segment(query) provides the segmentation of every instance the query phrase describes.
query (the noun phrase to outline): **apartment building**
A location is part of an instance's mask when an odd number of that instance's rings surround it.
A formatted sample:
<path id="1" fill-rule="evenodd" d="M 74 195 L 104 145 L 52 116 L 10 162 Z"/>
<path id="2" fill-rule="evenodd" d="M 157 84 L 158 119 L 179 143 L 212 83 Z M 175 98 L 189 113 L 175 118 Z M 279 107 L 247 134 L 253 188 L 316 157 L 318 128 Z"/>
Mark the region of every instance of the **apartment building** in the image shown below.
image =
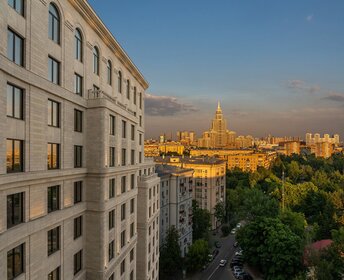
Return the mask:
<path id="1" fill-rule="evenodd" d="M 179 168 L 181 167 L 166 165 L 156 165 L 156 171 L 161 180 L 160 185 L 160 247 L 164 244 L 168 229 L 173 226 L 179 231 L 179 243 L 182 257 L 186 256 L 190 245 L 192 244 L 192 203 L 193 169 Z"/>
<path id="2" fill-rule="evenodd" d="M 137 184 L 139 173 L 143 163 L 144 122 L 143 94 L 149 85 L 128 56 L 92 9 L 86 0 L 0 0 L 0 86 L 1 90 L 0 101 L 0 279 L 52 280 L 59 279 L 136 279 L 137 212 L 131 209 L 136 209 L 138 192 Z"/>
<path id="3" fill-rule="evenodd" d="M 153 160 L 147 160 L 143 166 L 143 172 L 139 178 L 138 189 L 137 229 L 138 233 L 137 254 L 137 280 L 159 280 L 159 243 L 160 235 L 159 230 L 160 208 L 160 179 L 155 172 L 155 164 Z"/>

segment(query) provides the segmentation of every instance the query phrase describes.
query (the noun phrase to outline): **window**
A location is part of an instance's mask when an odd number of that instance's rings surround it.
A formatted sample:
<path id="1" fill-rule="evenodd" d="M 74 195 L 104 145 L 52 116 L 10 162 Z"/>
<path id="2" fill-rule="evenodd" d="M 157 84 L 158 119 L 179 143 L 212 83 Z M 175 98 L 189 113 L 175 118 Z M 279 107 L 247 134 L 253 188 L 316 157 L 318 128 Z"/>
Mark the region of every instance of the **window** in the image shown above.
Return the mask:
<path id="1" fill-rule="evenodd" d="M 7 46 L 7 53 L 8 59 L 9 59 L 18 65 L 23 66 L 24 66 L 24 39 L 16 33 L 10 29 L 8 29 Z"/>
<path id="2" fill-rule="evenodd" d="M 122 152 L 121 156 L 122 162 L 122 166 L 125 166 L 126 164 L 126 149 L 122 148 Z"/>
<path id="3" fill-rule="evenodd" d="M 60 44 L 60 17 L 57 9 L 55 5 L 51 4 L 49 6 L 49 38 L 53 41 L 58 44 Z"/>
<path id="4" fill-rule="evenodd" d="M 131 125 L 131 140 L 134 141 L 135 139 L 135 126 L 133 125 Z"/>
<path id="5" fill-rule="evenodd" d="M 48 231 L 48 256 L 54 253 L 60 249 L 60 227 L 57 227 L 53 229 Z"/>
<path id="6" fill-rule="evenodd" d="M 75 109 L 74 110 L 74 131 L 78 132 L 82 132 L 83 124 L 83 112 L 79 110 Z"/>
<path id="7" fill-rule="evenodd" d="M 125 245 L 126 232 L 124 229 L 121 233 L 121 247 L 122 249 Z"/>
<path id="8" fill-rule="evenodd" d="M 142 152 L 139 152 L 139 163 L 142 163 Z"/>
<path id="9" fill-rule="evenodd" d="M 121 205 L 121 221 L 125 220 L 126 216 L 126 204 L 125 203 Z"/>
<path id="10" fill-rule="evenodd" d="M 20 224 L 24 222 L 24 197 L 25 199 L 24 192 L 23 192 L 14 194 L 7 196 L 7 229 L 8 229 L 16 225 Z"/>
<path id="11" fill-rule="evenodd" d="M 139 134 L 139 145 L 142 145 L 142 134 Z"/>
<path id="12" fill-rule="evenodd" d="M 82 161 L 83 147 L 81 146 L 75 145 L 74 148 L 74 168 L 81 168 L 82 166 Z"/>
<path id="13" fill-rule="evenodd" d="M 114 280 L 114 273 L 112 273 L 108 280 Z"/>
<path id="14" fill-rule="evenodd" d="M 142 116 L 139 116 L 139 124 L 142 128 Z"/>
<path id="15" fill-rule="evenodd" d="M 74 219 L 74 239 L 76 239 L 82 235 L 82 216 L 80 216 Z"/>
<path id="16" fill-rule="evenodd" d="M 98 86 L 94 85 L 93 85 L 93 90 L 96 94 L 97 93 L 98 96 L 98 92 L 100 89 Z"/>
<path id="17" fill-rule="evenodd" d="M 60 280 L 60 267 L 57 267 L 57 268 L 48 274 L 48 280 Z"/>
<path id="18" fill-rule="evenodd" d="M 127 81 L 127 99 L 130 99 L 130 82 L 128 78 Z"/>
<path id="19" fill-rule="evenodd" d="M 134 165 L 135 163 L 135 150 L 131 150 L 131 165 Z"/>
<path id="20" fill-rule="evenodd" d="M 111 241 L 109 244 L 109 253 L 108 251 L 109 256 L 107 257 L 109 257 L 109 261 L 111 261 L 114 257 L 114 241 Z"/>
<path id="21" fill-rule="evenodd" d="M 122 276 L 125 272 L 125 258 L 121 263 L 120 269 L 120 273 Z"/>
<path id="22" fill-rule="evenodd" d="M 24 5 L 23 1 L 25 0 L 8 0 L 8 4 L 17 12 L 21 15 L 24 16 Z"/>
<path id="23" fill-rule="evenodd" d="M 134 198 L 130 200 L 130 213 L 133 214 L 135 210 L 135 199 Z"/>
<path id="24" fill-rule="evenodd" d="M 111 198 L 115 197 L 115 178 L 111 178 L 110 180 L 109 178 L 109 198 Z"/>
<path id="25" fill-rule="evenodd" d="M 130 261 L 131 263 L 134 259 L 134 247 L 130 252 Z"/>
<path id="26" fill-rule="evenodd" d="M 111 115 L 110 116 L 110 135 L 115 135 L 116 124 L 116 120 L 115 116 Z"/>
<path id="27" fill-rule="evenodd" d="M 120 70 L 118 73 L 118 92 L 121 93 L 122 93 L 122 74 Z"/>
<path id="28" fill-rule="evenodd" d="M 134 235 L 134 222 L 130 224 L 130 237 L 131 239 Z"/>
<path id="29" fill-rule="evenodd" d="M 76 181 L 78 182 L 74 182 L 74 204 L 76 204 L 82 201 L 83 185 L 83 181 Z"/>
<path id="30" fill-rule="evenodd" d="M 110 85 L 112 85 L 112 65 L 110 60 L 108 60 L 107 63 L 107 83 Z"/>
<path id="31" fill-rule="evenodd" d="M 76 275 L 80 270 L 81 272 L 82 266 L 82 250 L 81 250 L 75 254 L 74 257 L 74 275 Z"/>
<path id="32" fill-rule="evenodd" d="M 93 72 L 97 75 L 99 75 L 99 51 L 97 47 L 94 47 L 93 50 Z"/>
<path id="33" fill-rule="evenodd" d="M 109 165 L 110 167 L 114 167 L 115 165 L 115 147 L 110 147 L 109 161 Z"/>
<path id="34" fill-rule="evenodd" d="M 139 96 L 139 108 L 142 109 L 142 94 L 140 91 Z"/>
<path id="35" fill-rule="evenodd" d="M 75 74 L 75 79 L 74 86 L 75 86 L 74 90 L 77 95 L 82 96 L 83 96 L 83 77 L 76 73 Z"/>
<path id="36" fill-rule="evenodd" d="M 24 272 L 25 253 L 24 248 L 25 243 L 24 243 L 20 245 L 7 252 L 7 279 L 10 280 L 15 278 Z"/>
<path id="37" fill-rule="evenodd" d="M 122 120 L 122 138 L 126 138 L 126 121 Z"/>
<path id="38" fill-rule="evenodd" d="M 7 116 L 10 117 L 18 119 L 23 119 L 23 90 L 13 85 L 9 84 L 7 84 Z"/>
<path id="39" fill-rule="evenodd" d="M 60 145 L 58 144 L 52 143 L 48 143 L 47 148 L 47 166 L 49 170 L 54 169 L 59 169 L 60 166 L 59 161 L 60 161 L 59 157 L 60 149 Z"/>
<path id="40" fill-rule="evenodd" d="M 131 271 L 130 276 L 130 280 L 134 280 L 134 271 Z"/>
<path id="41" fill-rule="evenodd" d="M 7 173 L 21 172 L 24 170 L 23 149 L 23 141 L 21 140 L 7 139 L 6 143 L 7 143 L 6 159 L 7 169 Z"/>
<path id="42" fill-rule="evenodd" d="M 109 218 L 108 216 L 109 220 L 109 229 L 110 231 L 113 227 L 114 229 L 115 223 L 115 210 L 111 210 L 110 212 L 109 210 Z"/>
<path id="43" fill-rule="evenodd" d="M 48 102 L 48 124 L 49 126 L 58 127 L 60 126 L 60 105 L 59 103 L 49 99 Z"/>
<path id="44" fill-rule="evenodd" d="M 131 189 L 134 189 L 135 187 L 135 174 L 131 174 Z"/>
<path id="45" fill-rule="evenodd" d="M 59 85 L 60 83 L 60 62 L 59 62 L 55 59 L 50 56 L 48 58 L 48 79 L 53 83 Z"/>
<path id="46" fill-rule="evenodd" d="M 134 88 L 133 101 L 136 106 L 137 100 L 137 90 L 135 86 Z"/>
<path id="47" fill-rule="evenodd" d="M 76 59 L 81 62 L 82 62 L 83 50 L 82 41 L 82 37 L 81 33 L 79 29 L 76 29 L 75 32 L 75 59 Z"/>
<path id="48" fill-rule="evenodd" d="M 122 176 L 121 181 L 121 193 L 125 193 L 126 191 L 126 176 Z"/>
<path id="49" fill-rule="evenodd" d="M 48 187 L 48 213 L 55 211 L 60 209 L 60 186 L 51 186 L 53 187 Z"/>

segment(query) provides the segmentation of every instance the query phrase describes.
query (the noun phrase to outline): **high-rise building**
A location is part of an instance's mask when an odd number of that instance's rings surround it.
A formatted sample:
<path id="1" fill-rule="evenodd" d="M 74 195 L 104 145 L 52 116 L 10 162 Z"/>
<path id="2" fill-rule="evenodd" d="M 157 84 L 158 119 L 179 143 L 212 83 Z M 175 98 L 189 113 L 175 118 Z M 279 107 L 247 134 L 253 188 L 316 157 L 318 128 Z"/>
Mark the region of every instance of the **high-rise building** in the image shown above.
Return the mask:
<path id="1" fill-rule="evenodd" d="M 2 0 L 0 6 L 0 87 L 2 93 L 0 97 L 0 279 L 98 279 L 136 279 L 137 215 L 136 209 L 138 194 L 137 182 L 143 162 L 144 116 L 143 94 L 149 85 L 137 68 L 86 0 L 64 0 L 54 1 L 21 0 L 8 1 Z"/>

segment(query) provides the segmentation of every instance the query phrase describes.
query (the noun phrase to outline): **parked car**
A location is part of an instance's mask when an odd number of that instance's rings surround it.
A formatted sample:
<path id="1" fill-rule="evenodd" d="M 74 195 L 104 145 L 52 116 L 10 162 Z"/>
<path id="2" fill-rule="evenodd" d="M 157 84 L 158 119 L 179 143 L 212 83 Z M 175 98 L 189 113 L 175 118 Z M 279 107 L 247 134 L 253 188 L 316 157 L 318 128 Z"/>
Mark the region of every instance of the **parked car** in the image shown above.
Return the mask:
<path id="1" fill-rule="evenodd" d="M 236 228 L 234 228 L 231 230 L 231 234 L 236 234 Z"/>
<path id="2" fill-rule="evenodd" d="M 215 258 L 219 252 L 219 250 L 215 249 L 212 254 L 213 256 L 213 258 Z"/>
<path id="3" fill-rule="evenodd" d="M 245 272 L 243 275 L 242 280 L 253 280 L 253 278 L 249 273 Z"/>
<path id="4" fill-rule="evenodd" d="M 231 261 L 230 266 L 232 268 L 235 266 L 239 267 L 243 267 L 243 262 L 241 261 Z"/>
<path id="5" fill-rule="evenodd" d="M 238 245 L 238 242 L 235 242 L 233 245 L 233 247 L 236 247 L 234 248 L 238 247 L 239 243 Z"/>
<path id="6" fill-rule="evenodd" d="M 216 249 L 217 248 L 221 248 L 221 245 L 219 241 L 216 241 L 215 244 Z"/>
<path id="7" fill-rule="evenodd" d="M 228 260 L 223 260 L 225 259 L 221 260 L 219 265 L 222 267 L 224 267 L 226 265 L 227 261 Z"/>
<path id="8" fill-rule="evenodd" d="M 235 278 L 239 279 L 243 279 L 242 278 L 245 273 L 242 269 L 241 271 L 234 272 L 234 274 Z"/>

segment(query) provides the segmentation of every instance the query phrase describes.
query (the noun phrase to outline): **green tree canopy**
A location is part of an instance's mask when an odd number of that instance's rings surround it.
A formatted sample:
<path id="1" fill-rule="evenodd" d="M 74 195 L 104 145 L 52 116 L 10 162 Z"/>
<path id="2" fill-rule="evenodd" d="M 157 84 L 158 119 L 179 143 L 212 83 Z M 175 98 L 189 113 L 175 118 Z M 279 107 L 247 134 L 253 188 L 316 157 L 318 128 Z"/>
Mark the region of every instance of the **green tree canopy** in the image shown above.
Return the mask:
<path id="1" fill-rule="evenodd" d="M 198 239 L 190 246 L 189 251 L 187 255 L 187 265 L 188 271 L 195 271 L 200 269 L 207 263 L 208 259 L 209 250 L 208 243 L 206 240 L 202 239 Z"/>
<path id="2" fill-rule="evenodd" d="M 211 216 L 208 210 L 200 208 L 195 200 L 194 199 L 192 203 L 193 213 L 193 220 L 192 218 L 193 224 L 192 223 L 193 233 L 193 240 L 203 239 L 207 239 L 208 237 L 208 231 L 210 227 L 210 222 Z"/>

